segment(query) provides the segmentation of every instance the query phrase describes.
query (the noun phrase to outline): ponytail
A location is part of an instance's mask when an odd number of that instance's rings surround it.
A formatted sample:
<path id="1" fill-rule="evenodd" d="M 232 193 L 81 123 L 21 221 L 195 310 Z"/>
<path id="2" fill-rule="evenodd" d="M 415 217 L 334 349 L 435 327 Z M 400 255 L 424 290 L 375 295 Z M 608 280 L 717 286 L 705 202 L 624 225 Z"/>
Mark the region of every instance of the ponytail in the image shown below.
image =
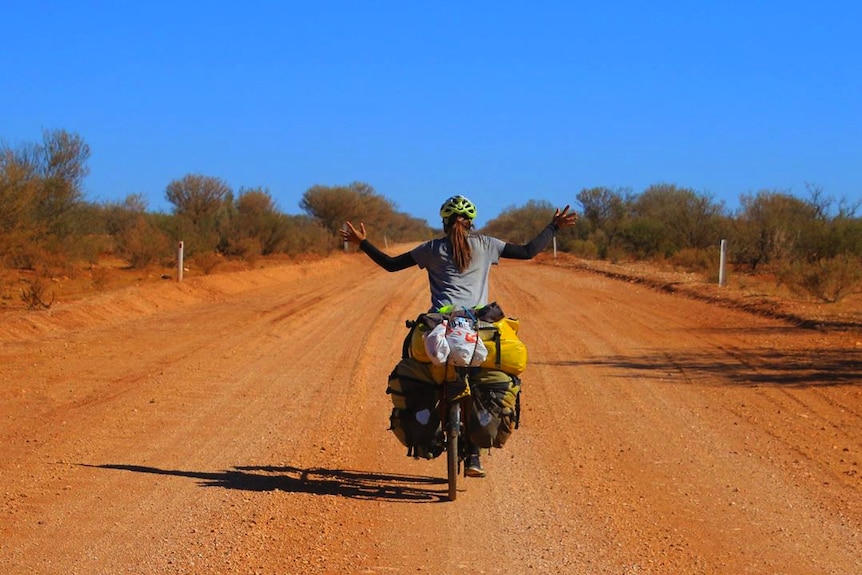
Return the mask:
<path id="1" fill-rule="evenodd" d="M 472 227 L 472 223 L 469 219 L 456 215 L 452 215 L 449 219 L 444 227 L 452 248 L 452 257 L 455 264 L 462 273 L 465 271 L 471 262 L 472 256 L 470 245 L 467 239 L 470 233 Z"/>

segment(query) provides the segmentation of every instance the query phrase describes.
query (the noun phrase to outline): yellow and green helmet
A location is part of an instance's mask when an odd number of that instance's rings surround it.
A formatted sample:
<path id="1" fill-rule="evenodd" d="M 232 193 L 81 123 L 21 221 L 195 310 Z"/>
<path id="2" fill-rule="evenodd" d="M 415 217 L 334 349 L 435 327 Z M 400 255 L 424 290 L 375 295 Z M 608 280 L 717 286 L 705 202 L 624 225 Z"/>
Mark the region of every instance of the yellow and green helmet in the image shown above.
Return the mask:
<path id="1" fill-rule="evenodd" d="M 477 211 L 475 206 L 470 200 L 465 197 L 460 195 L 456 195 L 451 197 L 445 201 L 441 207 L 440 212 L 441 217 L 446 220 L 453 215 L 463 215 L 472 221 L 476 216 Z"/>

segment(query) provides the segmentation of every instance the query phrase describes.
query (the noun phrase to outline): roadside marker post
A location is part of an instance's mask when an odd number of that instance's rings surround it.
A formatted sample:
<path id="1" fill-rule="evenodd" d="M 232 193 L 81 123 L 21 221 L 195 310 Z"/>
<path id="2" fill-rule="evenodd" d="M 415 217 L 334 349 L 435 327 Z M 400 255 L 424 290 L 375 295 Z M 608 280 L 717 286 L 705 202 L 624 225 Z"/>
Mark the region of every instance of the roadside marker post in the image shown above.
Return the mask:
<path id="1" fill-rule="evenodd" d="M 726 284 L 726 264 L 727 244 L 726 240 L 722 239 L 720 243 L 720 248 L 719 281 L 719 286 L 723 288 Z"/>
<path id="2" fill-rule="evenodd" d="M 177 260 L 178 264 L 177 279 L 178 283 L 183 281 L 184 259 L 184 242 L 179 240 L 178 247 L 178 253 Z"/>

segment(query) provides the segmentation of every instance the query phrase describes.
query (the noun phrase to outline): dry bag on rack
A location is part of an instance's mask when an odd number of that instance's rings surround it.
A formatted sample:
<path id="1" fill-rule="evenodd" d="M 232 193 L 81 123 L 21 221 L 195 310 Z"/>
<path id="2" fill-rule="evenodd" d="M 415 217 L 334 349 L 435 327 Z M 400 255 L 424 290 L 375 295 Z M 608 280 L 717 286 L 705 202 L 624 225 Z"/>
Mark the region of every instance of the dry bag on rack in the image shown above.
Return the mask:
<path id="1" fill-rule="evenodd" d="M 478 326 L 478 334 L 488 353 L 480 364 L 482 368 L 502 371 L 514 375 L 521 375 L 527 367 L 527 348 L 518 335 L 520 324 L 518 318 L 504 317 L 491 323 L 480 319 Z M 405 355 L 414 358 L 423 363 L 433 363 L 427 351 L 425 337 L 435 326 L 431 323 L 439 317 L 441 322 L 444 318 L 441 314 L 423 314 L 418 318 L 405 341 Z M 445 377 L 445 366 L 433 365 L 432 374 L 439 384 Z"/>

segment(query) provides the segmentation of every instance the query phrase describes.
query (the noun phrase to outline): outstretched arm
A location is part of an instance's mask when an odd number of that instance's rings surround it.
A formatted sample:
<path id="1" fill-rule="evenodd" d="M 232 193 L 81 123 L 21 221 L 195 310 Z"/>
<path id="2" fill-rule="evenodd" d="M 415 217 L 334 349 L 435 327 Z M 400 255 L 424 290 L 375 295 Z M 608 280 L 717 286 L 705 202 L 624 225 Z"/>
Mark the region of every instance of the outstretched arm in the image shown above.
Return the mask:
<path id="1" fill-rule="evenodd" d="M 417 264 L 409 251 L 398 256 L 392 257 L 382 252 L 372 244 L 367 238 L 364 222 L 360 222 L 360 227 L 358 231 L 348 220 L 340 231 L 343 240 L 356 245 L 381 267 L 389 272 L 399 271 Z"/>
<path id="2" fill-rule="evenodd" d="M 569 205 L 561 210 L 557 207 L 551 222 L 532 240 L 526 244 L 520 245 L 507 243 L 501 253 L 501 257 L 515 259 L 531 259 L 546 248 L 553 237 L 554 232 L 564 227 L 569 227 L 575 225 L 579 217 L 576 212 L 569 213 Z"/>

